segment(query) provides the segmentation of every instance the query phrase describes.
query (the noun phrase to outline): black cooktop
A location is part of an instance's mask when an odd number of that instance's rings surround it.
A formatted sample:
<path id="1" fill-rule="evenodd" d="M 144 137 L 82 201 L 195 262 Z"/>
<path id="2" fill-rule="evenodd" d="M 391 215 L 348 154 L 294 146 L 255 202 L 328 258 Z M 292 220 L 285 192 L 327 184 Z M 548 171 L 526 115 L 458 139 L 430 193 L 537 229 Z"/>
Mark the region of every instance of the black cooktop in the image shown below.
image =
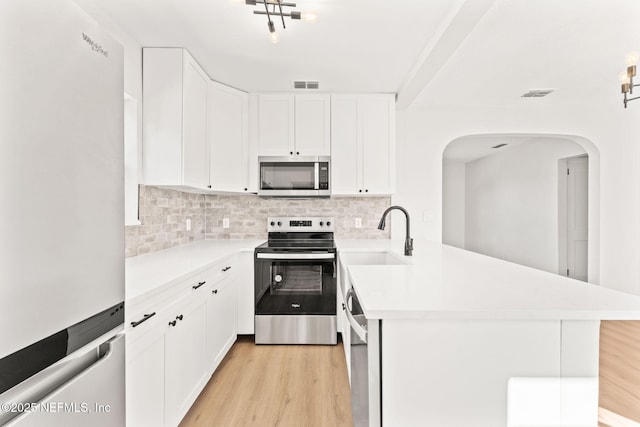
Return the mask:
<path id="1" fill-rule="evenodd" d="M 335 244 L 333 240 L 270 240 L 256 247 L 257 250 L 280 249 L 331 249 L 335 248 Z"/>
<path id="2" fill-rule="evenodd" d="M 329 232 L 272 232 L 268 234 L 268 241 L 258 246 L 256 250 L 260 251 L 275 250 L 288 250 L 311 249 L 328 250 L 336 248 L 333 238 L 333 233 Z"/>

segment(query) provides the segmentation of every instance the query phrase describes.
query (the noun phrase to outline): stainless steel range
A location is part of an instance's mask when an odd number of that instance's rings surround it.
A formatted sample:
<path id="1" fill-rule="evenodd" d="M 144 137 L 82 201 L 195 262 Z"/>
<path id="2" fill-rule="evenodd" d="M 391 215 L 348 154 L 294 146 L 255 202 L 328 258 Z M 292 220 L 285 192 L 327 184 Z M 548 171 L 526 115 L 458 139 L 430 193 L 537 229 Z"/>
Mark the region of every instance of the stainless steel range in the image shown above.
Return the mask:
<path id="1" fill-rule="evenodd" d="M 336 307 L 336 250 L 334 242 L 334 217 L 279 217 L 267 219 L 268 241 L 255 249 L 255 344 L 337 344 Z"/>

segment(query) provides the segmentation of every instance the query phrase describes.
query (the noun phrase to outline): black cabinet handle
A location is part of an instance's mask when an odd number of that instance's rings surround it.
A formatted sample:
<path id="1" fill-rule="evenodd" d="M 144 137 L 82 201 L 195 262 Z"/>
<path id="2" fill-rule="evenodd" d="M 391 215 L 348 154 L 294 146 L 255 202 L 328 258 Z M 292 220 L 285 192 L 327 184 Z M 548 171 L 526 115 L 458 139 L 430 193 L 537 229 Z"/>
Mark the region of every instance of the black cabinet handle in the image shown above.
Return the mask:
<path id="1" fill-rule="evenodd" d="M 248 191 L 248 188 L 244 188 L 244 191 Z"/>
<path id="2" fill-rule="evenodd" d="M 342 309 L 345 310 L 346 310 L 346 306 L 345 303 L 342 303 Z"/>
<path id="3" fill-rule="evenodd" d="M 300 153 L 301 152 L 296 152 L 296 155 L 299 155 Z"/>
<path id="4" fill-rule="evenodd" d="M 157 314 L 154 312 L 149 314 L 144 314 L 142 319 L 138 321 L 131 322 L 131 326 L 134 327 L 136 327 L 146 321 Z"/>
<path id="5" fill-rule="evenodd" d="M 227 266 L 221 270 L 223 271 L 224 272 L 225 272 L 232 268 L 231 266 Z"/>
<path id="6" fill-rule="evenodd" d="M 177 322 L 176 320 L 172 320 L 174 321 L 170 321 L 169 324 L 170 326 L 175 327 Z"/>
<path id="7" fill-rule="evenodd" d="M 182 315 L 178 315 L 177 317 L 176 315 L 176 320 L 181 320 L 179 321 L 183 320 L 184 316 Z"/>
<path id="8" fill-rule="evenodd" d="M 194 290 L 199 288 L 205 284 L 207 282 L 205 281 L 201 281 L 203 282 L 198 282 L 198 284 L 191 287 L 194 289 Z"/>
<path id="9" fill-rule="evenodd" d="M 216 290 L 215 288 L 213 291 L 212 289 L 212 294 L 217 294 L 218 292 L 217 288 Z"/>
<path id="10" fill-rule="evenodd" d="M 212 188 L 212 186 L 210 185 L 206 186 L 209 188 Z"/>
<path id="11" fill-rule="evenodd" d="M 362 189 L 360 189 L 359 191 L 361 194 L 362 190 Z"/>
<path id="12" fill-rule="evenodd" d="M 368 189 L 366 189 L 365 192 L 368 192 Z"/>
<path id="13" fill-rule="evenodd" d="M 290 155 L 293 155 L 293 151 L 290 151 Z"/>

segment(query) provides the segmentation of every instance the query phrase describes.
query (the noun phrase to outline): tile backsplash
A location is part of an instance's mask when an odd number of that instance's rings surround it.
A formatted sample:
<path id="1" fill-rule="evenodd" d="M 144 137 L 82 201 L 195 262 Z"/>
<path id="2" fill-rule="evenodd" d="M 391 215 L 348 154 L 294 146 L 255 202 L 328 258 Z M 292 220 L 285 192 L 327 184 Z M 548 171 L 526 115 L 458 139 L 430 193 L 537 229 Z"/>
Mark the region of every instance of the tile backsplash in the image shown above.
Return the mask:
<path id="1" fill-rule="evenodd" d="M 382 232 L 376 228 L 382 212 L 390 205 L 390 197 L 339 197 L 324 199 L 288 199 L 262 198 L 255 195 L 208 195 L 187 193 L 179 191 L 141 185 L 139 199 L 139 217 L 142 225 L 126 227 L 126 256 L 130 257 L 173 247 L 205 239 L 267 239 L 266 222 L 268 216 L 335 216 L 335 238 L 353 238 L 376 239 L 390 238 L 390 226 Z M 356 217 L 362 218 L 362 228 L 355 228 Z M 229 228 L 223 228 L 223 218 L 229 218 Z M 191 230 L 186 229 L 187 220 L 191 221 Z"/>

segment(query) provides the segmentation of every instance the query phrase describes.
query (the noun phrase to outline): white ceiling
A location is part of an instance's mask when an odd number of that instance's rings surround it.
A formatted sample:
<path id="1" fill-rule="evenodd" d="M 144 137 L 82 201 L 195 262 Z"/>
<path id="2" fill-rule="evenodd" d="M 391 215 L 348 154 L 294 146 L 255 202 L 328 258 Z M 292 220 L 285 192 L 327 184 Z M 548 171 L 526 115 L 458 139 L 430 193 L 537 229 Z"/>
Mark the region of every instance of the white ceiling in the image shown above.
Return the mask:
<path id="1" fill-rule="evenodd" d="M 252 14 L 260 5 L 248 6 L 241 2 L 226 0 L 81 0 L 98 7 L 143 46 L 182 46 L 189 50 L 213 79 L 250 92 L 291 91 L 292 80 L 319 80 L 322 92 L 377 92 L 398 93 L 398 107 L 514 106 L 527 102 L 539 105 L 580 104 L 620 98 L 617 74 L 624 69 L 626 53 L 640 50 L 640 0 L 299 0 L 297 10 L 318 12 L 319 18 L 316 23 L 286 20 L 286 31 L 276 22 L 280 43 L 273 44 L 269 41 L 266 17 Z M 558 88 L 557 92 L 540 99 L 523 99 L 519 95 L 532 88 Z"/>
<path id="2" fill-rule="evenodd" d="M 544 106 L 567 105 L 581 105 L 611 101 L 622 104 L 618 76 L 626 67 L 625 59 L 628 53 L 640 50 L 640 1 L 634 0 L 497 0 L 469 36 L 462 42 L 416 99 L 413 106 L 426 107 L 460 106 L 483 107 L 512 107 L 526 104 Z M 519 98 L 526 90 L 554 88 L 558 90 L 545 98 Z"/>
<path id="3" fill-rule="evenodd" d="M 422 50 L 438 28 L 438 24 L 457 2 L 449 0 L 396 0 L 392 1 L 372 0 L 297 0 L 297 11 L 316 11 L 320 18 L 315 22 L 286 19 L 287 28 L 283 31 L 281 21 L 274 21 L 280 42 L 273 45 L 268 36 L 266 16 L 252 14 L 254 10 L 265 10 L 262 5 L 251 6 L 228 0 L 89 0 L 97 5 L 127 32 L 144 46 L 181 46 L 187 48 L 213 79 L 249 92 L 270 91 L 291 91 L 293 80 L 319 80 L 321 91 L 352 92 L 376 92 L 395 93 Z"/>
<path id="4" fill-rule="evenodd" d="M 531 140 L 532 137 L 512 135 L 475 135 L 456 139 L 448 144 L 443 153 L 443 159 L 449 161 L 467 163 L 486 156 L 499 153 Z M 506 146 L 495 148 L 492 147 L 501 144 L 507 144 Z"/>

